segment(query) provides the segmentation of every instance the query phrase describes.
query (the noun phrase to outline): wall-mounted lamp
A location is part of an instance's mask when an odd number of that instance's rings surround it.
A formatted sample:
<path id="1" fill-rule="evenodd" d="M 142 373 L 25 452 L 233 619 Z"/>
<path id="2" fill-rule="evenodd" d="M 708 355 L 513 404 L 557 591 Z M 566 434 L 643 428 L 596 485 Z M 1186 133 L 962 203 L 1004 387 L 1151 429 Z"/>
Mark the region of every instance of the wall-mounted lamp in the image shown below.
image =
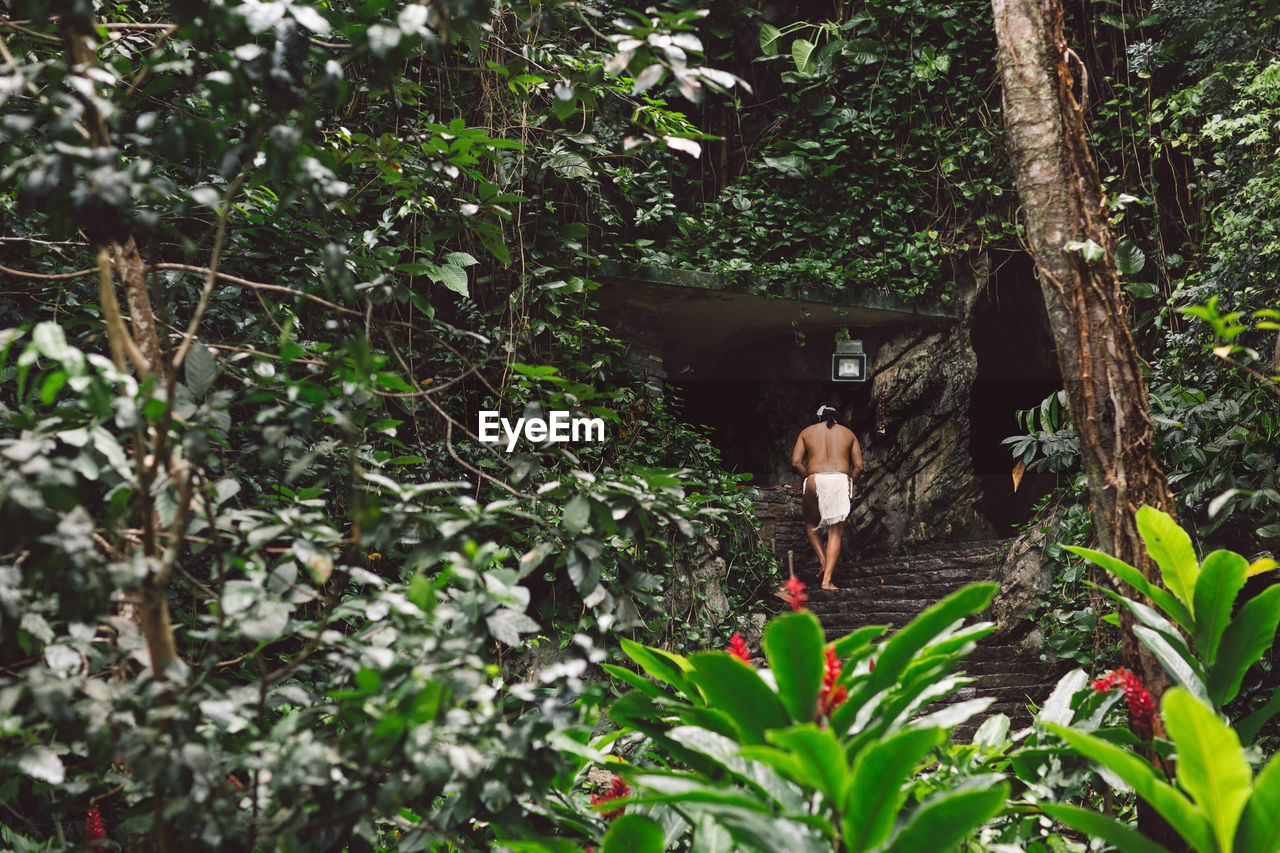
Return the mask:
<path id="1" fill-rule="evenodd" d="M 861 340 L 836 341 L 836 351 L 832 358 L 832 381 L 843 382 L 863 382 L 867 379 L 866 358 Z"/>

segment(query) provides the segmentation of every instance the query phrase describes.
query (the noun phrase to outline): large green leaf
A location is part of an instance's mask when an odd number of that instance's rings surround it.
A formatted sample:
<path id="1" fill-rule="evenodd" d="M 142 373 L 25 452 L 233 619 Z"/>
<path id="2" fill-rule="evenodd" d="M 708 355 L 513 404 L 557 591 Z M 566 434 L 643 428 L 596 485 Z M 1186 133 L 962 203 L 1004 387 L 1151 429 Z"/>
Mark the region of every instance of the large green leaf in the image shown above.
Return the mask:
<path id="1" fill-rule="evenodd" d="M 1136 514 L 1137 527 L 1150 555 L 1160 568 L 1165 586 L 1195 615 L 1194 596 L 1199 570 L 1199 564 L 1189 535 L 1168 514 L 1149 506 L 1143 506 Z"/>
<path id="2" fill-rule="evenodd" d="M 704 652 L 691 656 L 690 661 L 694 669 L 689 678 L 704 691 L 710 705 L 726 712 L 745 742 L 759 744 L 765 742 L 764 733 L 767 729 L 784 728 L 790 724 L 790 717 L 776 693 L 768 687 L 757 672 L 730 656 L 719 652 Z"/>
<path id="3" fill-rule="evenodd" d="M 846 660 L 866 648 L 869 644 L 887 631 L 887 627 L 882 625 L 871 625 L 862 627 L 835 641 L 833 647 L 836 654 L 841 660 Z"/>
<path id="4" fill-rule="evenodd" d="M 624 682 L 643 693 L 653 698 L 668 698 L 668 694 L 660 687 L 634 672 L 612 664 L 602 664 L 602 669 L 612 676 Z"/>
<path id="5" fill-rule="evenodd" d="M 1133 632 L 1157 658 L 1167 673 L 1178 683 L 1206 702 L 1211 702 L 1207 688 L 1194 659 L 1186 657 L 1172 646 L 1168 640 L 1159 633 L 1143 625 L 1134 625 Z"/>
<path id="6" fill-rule="evenodd" d="M 1117 577 L 1149 598 L 1180 626 L 1189 633 L 1194 630 L 1190 609 L 1166 590 L 1152 583 L 1136 568 L 1115 557 L 1103 552 L 1076 546 L 1064 546 L 1065 550 L 1089 560 Z"/>
<path id="7" fill-rule="evenodd" d="M 1134 789 L 1136 793 L 1150 804 L 1197 851 L 1215 851 L 1213 831 L 1206 814 L 1173 787 L 1157 777 L 1155 770 L 1143 760 L 1130 752 L 1091 735 L 1053 724 L 1047 724 L 1046 729 L 1062 738 L 1075 751 L 1109 770 Z"/>
<path id="8" fill-rule="evenodd" d="M 761 796 L 773 799 L 784 810 L 802 808 L 804 803 L 796 787 L 783 779 L 768 762 L 752 760 L 755 756 L 746 754 L 750 750 L 764 750 L 766 747 L 743 747 L 739 740 L 698 726 L 686 725 L 671 729 L 668 734 L 671 741 L 706 757 L 724 769 L 738 776 L 742 783 L 757 789 Z"/>
<path id="9" fill-rule="evenodd" d="M 816 45 L 806 39 L 798 38 L 793 42 L 791 52 L 798 72 L 805 74 L 811 73 L 813 69 L 813 64 L 811 58 L 815 49 Z"/>
<path id="10" fill-rule="evenodd" d="M 735 842 L 726 829 L 716 821 L 713 815 L 709 813 L 703 813 L 697 820 L 693 833 L 690 853 L 736 853 Z"/>
<path id="11" fill-rule="evenodd" d="M 816 815 L 805 816 L 805 824 L 799 823 L 799 816 L 787 819 L 744 808 L 721 804 L 708 804 L 697 807 L 696 812 L 714 815 L 715 821 L 728 830 L 736 842 L 733 850 L 737 853 L 774 853 L 782 849 L 790 853 L 830 853 L 832 847 L 826 840 L 832 833 L 829 822 Z"/>
<path id="12" fill-rule="evenodd" d="M 1280 755 L 1272 758 L 1254 781 L 1252 792 L 1242 815 L 1235 841 L 1234 850 L 1240 853 L 1277 853 L 1280 849 Z"/>
<path id="13" fill-rule="evenodd" d="M 686 674 L 690 667 L 686 659 L 678 656 L 642 645 L 622 637 L 620 644 L 623 652 L 645 670 L 649 675 L 662 682 L 672 685 L 700 704 L 700 698 L 696 691 L 692 690 Z"/>
<path id="14" fill-rule="evenodd" d="M 1092 810 L 1065 804 L 1056 804 L 1044 802 L 1040 804 L 1041 810 L 1054 819 L 1082 832 L 1088 837 L 1101 839 L 1124 853 L 1168 853 L 1168 849 L 1147 838 L 1137 830 L 1111 817 Z"/>
<path id="15" fill-rule="evenodd" d="M 1245 672 L 1274 644 L 1277 626 L 1280 622 L 1280 585 L 1270 587 L 1244 604 L 1224 632 L 1215 663 L 1208 673 L 1207 689 L 1216 707 L 1223 706 L 1237 695 Z"/>
<path id="16" fill-rule="evenodd" d="M 618 771 L 633 786 L 633 791 L 626 801 L 639 804 L 676 802 L 683 803 L 711 803 L 746 808 L 756 812 L 772 813 L 771 804 L 754 792 L 740 790 L 737 786 L 700 779 L 687 772 L 660 773 L 656 772 L 633 772 L 623 767 L 617 767 Z"/>
<path id="17" fill-rule="evenodd" d="M 1274 690 L 1271 696 L 1263 706 L 1250 714 L 1234 726 L 1242 743 L 1249 744 L 1253 742 L 1259 730 L 1280 711 L 1280 688 Z"/>
<path id="18" fill-rule="evenodd" d="M 1174 688 L 1166 692 L 1162 703 L 1167 729 L 1177 748 L 1177 782 L 1208 815 L 1218 842 L 1218 850 L 1229 851 L 1241 815 L 1249 796 L 1252 775 L 1236 733 L 1221 721 L 1209 706 L 1183 689 Z"/>
<path id="19" fill-rule="evenodd" d="M 1193 668 L 1200 672 L 1197 659 L 1181 633 L 1176 627 L 1153 609 L 1133 599 L 1128 598 L 1112 590 L 1097 586 L 1103 593 L 1131 612 L 1139 622 L 1157 633 L 1182 657 L 1193 664 Z"/>
<path id="20" fill-rule="evenodd" d="M 602 853 L 662 853 L 665 849 L 665 839 L 661 826 L 649 817 L 636 814 L 625 814 L 614 819 L 602 842 Z"/>
<path id="21" fill-rule="evenodd" d="M 975 779 L 955 789 L 931 795 L 914 811 L 889 848 L 889 853 L 913 853 L 950 850 L 971 832 L 998 812 L 1008 798 L 1010 788 L 1008 783 L 1003 781 L 989 787 L 977 787 L 984 779 Z"/>
<path id="22" fill-rule="evenodd" d="M 1222 635 L 1230 620 L 1235 599 L 1245 583 L 1249 566 L 1247 560 L 1241 555 L 1225 550 L 1216 550 L 1208 555 L 1203 562 L 1194 593 L 1195 633 L 1194 637 L 1197 651 L 1205 666 L 1211 666 L 1215 660 Z"/>
<path id="23" fill-rule="evenodd" d="M 762 51 L 766 56 L 773 56 L 777 54 L 778 50 L 778 41 L 781 37 L 782 33 L 778 28 L 768 23 L 762 24 L 759 36 L 759 44 Z"/>
<path id="24" fill-rule="evenodd" d="M 1115 259 L 1117 270 L 1122 276 L 1136 275 L 1144 267 L 1146 259 L 1145 255 L 1140 248 L 1128 239 L 1122 239 L 1115 249 Z"/>
<path id="25" fill-rule="evenodd" d="M 832 805 L 841 804 L 848 774 L 842 745 L 829 728 L 820 728 L 813 724 L 804 724 L 790 729 L 768 732 L 767 739 L 794 756 L 808 777 L 815 781 L 813 786 L 820 790 Z"/>
<path id="26" fill-rule="evenodd" d="M 982 611 L 988 606 L 998 587 L 993 582 L 967 585 L 927 609 L 884 643 L 873 673 L 839 710 L 832 724 L 838 733 L 845 731 L 862 705 L 873 695 L 896 682 L 916 655 L 953 623 L 965 617 Z"/>
<path id="27" fill-rule="evenodd" d="M 764 632 L 763 646 L 783 704 L 797 723 L 811 722 L 816 716 L 818 695 L 823 679 L 825 641 L 821 625 L 812 613 L 805 611 L 788 613 L 773 619 Z"/>
<path id="28" fill-rule="evenodd" d="M 943 742 L 946 732 L 936 728 L 904 731 L 868 747 L 860 753 L 853 767 L 844 801 L 844 816 L 842 832 L 846 847 L 851 851 L 870 849 L 887 840 L 906 796 L 903 784 L 923 757 Z"/>
<path id="29" fill-rule="evenodd" d="M 1062 677 L 1037 715 L 1036 723 L 1053 723 L 1063 725 L 1069 725 L 1075 713 L 1071 708 L 1071 700 L 1088 682 L 1088 676 L 1083 669 L 1077 668 Z"/>

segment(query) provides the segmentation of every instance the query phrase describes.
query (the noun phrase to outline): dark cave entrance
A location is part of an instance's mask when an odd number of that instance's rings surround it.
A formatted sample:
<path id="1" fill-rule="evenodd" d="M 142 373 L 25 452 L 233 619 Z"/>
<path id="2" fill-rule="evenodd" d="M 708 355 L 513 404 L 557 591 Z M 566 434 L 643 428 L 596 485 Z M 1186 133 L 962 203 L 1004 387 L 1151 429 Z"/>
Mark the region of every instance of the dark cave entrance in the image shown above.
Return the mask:
<path id="1" fill-rule="evenodd" d="M 971 438 L 969 451 L 984 494 L 982 511 L 1002 535 L 1011 535 L 1015 526 L 1030 519 L 1035 502 L 1055 488 L 1058 475 L 1027 472 L 1015 493 L 1012 476 L 1014 461 L 1004 439 L 1021 431 L 1014 413 L 1039 405 L 1046 396 L 1062 387 L 1054 344 L 1031 256 L 1022 251 L 993 256 L 993 269 L 987 288 L 980 294 L 973 310 L 971 332 L 978 368 L 970 403 Z"/>
<path id="2" fill-rule="evenodd" d="M 682 419 L 709 428 L 713 445 L 720 450 L 725 465 L 731 470 L 752 475 L 752 485 L 763 487 L 800 482 L 790 468 L 790 454 L 799 431 L 813 422 L 817 405 L 825 401 L 841 410 L 843 421 L 861 437 L 873 428 L 870 383 L 833 382 L 823 377 L 830 376 L 833 334 L 811 334 L 800 347 L 794 334 L 784 334 L 714 353 L 700 354 L 698 361 L 679 367 L 670 381 Z"/>

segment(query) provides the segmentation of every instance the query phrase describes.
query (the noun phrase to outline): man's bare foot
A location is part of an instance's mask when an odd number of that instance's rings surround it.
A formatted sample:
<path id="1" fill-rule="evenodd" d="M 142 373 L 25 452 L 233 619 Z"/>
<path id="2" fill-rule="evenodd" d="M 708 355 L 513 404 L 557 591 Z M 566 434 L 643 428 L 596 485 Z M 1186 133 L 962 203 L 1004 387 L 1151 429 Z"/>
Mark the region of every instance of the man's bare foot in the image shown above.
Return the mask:
<path id="1" fill-rule="evenodd" d="M 841 589 L 836 586 L 828 579 L 824 579 L 821 584 L 820 588 L 824 590 L 836 590 Z"/>

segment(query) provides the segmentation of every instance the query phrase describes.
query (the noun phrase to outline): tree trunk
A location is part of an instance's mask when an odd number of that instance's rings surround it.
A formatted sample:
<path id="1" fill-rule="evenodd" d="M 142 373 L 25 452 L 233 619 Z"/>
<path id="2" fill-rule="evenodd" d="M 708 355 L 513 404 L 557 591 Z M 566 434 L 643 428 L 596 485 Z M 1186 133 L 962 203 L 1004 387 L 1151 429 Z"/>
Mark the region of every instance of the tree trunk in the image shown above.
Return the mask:
<path id="1" fill-rule="evenodd" d="M 1114 261 L 1114 245 L 1098 173 L 1088 149 L 1083 126 L 1083 107 L 1074 94 L 1073 65 L 1081 71 L 1081 99 L 1087 98 L 1087 73 L 1064 39 L 1061 7 L 1056 0 L 992 0 L 1003 94 L 1003 117 L 1011 162 L 1026 221 L 1027 236 L 1056 343 L 1058 357 L 1088 483 L 1094 532 L 1100 548 L 1139 568 L 1145 577 L 1159 583 L 1159 571 L 1147 554 L 1137 530 L 1134 514 L 1144 504 L 1172 513 L 1173 503 L 1158 457 L 1137 350 L 1128 327 Z M 1122 609 L 1122 657 L 1126 666 L 1138 673 L 1157 700 L 1169 682 L 1157 659 L 1135 637 L 1129 612 Z M 1143 808 L 1138 818 L 1144 832 L 1176 850 L 1183 846 L 1152 810 Z M 1101 248 L 1091 262 L 1084 251 L 1065 248 L 1072 241 Z"/>

